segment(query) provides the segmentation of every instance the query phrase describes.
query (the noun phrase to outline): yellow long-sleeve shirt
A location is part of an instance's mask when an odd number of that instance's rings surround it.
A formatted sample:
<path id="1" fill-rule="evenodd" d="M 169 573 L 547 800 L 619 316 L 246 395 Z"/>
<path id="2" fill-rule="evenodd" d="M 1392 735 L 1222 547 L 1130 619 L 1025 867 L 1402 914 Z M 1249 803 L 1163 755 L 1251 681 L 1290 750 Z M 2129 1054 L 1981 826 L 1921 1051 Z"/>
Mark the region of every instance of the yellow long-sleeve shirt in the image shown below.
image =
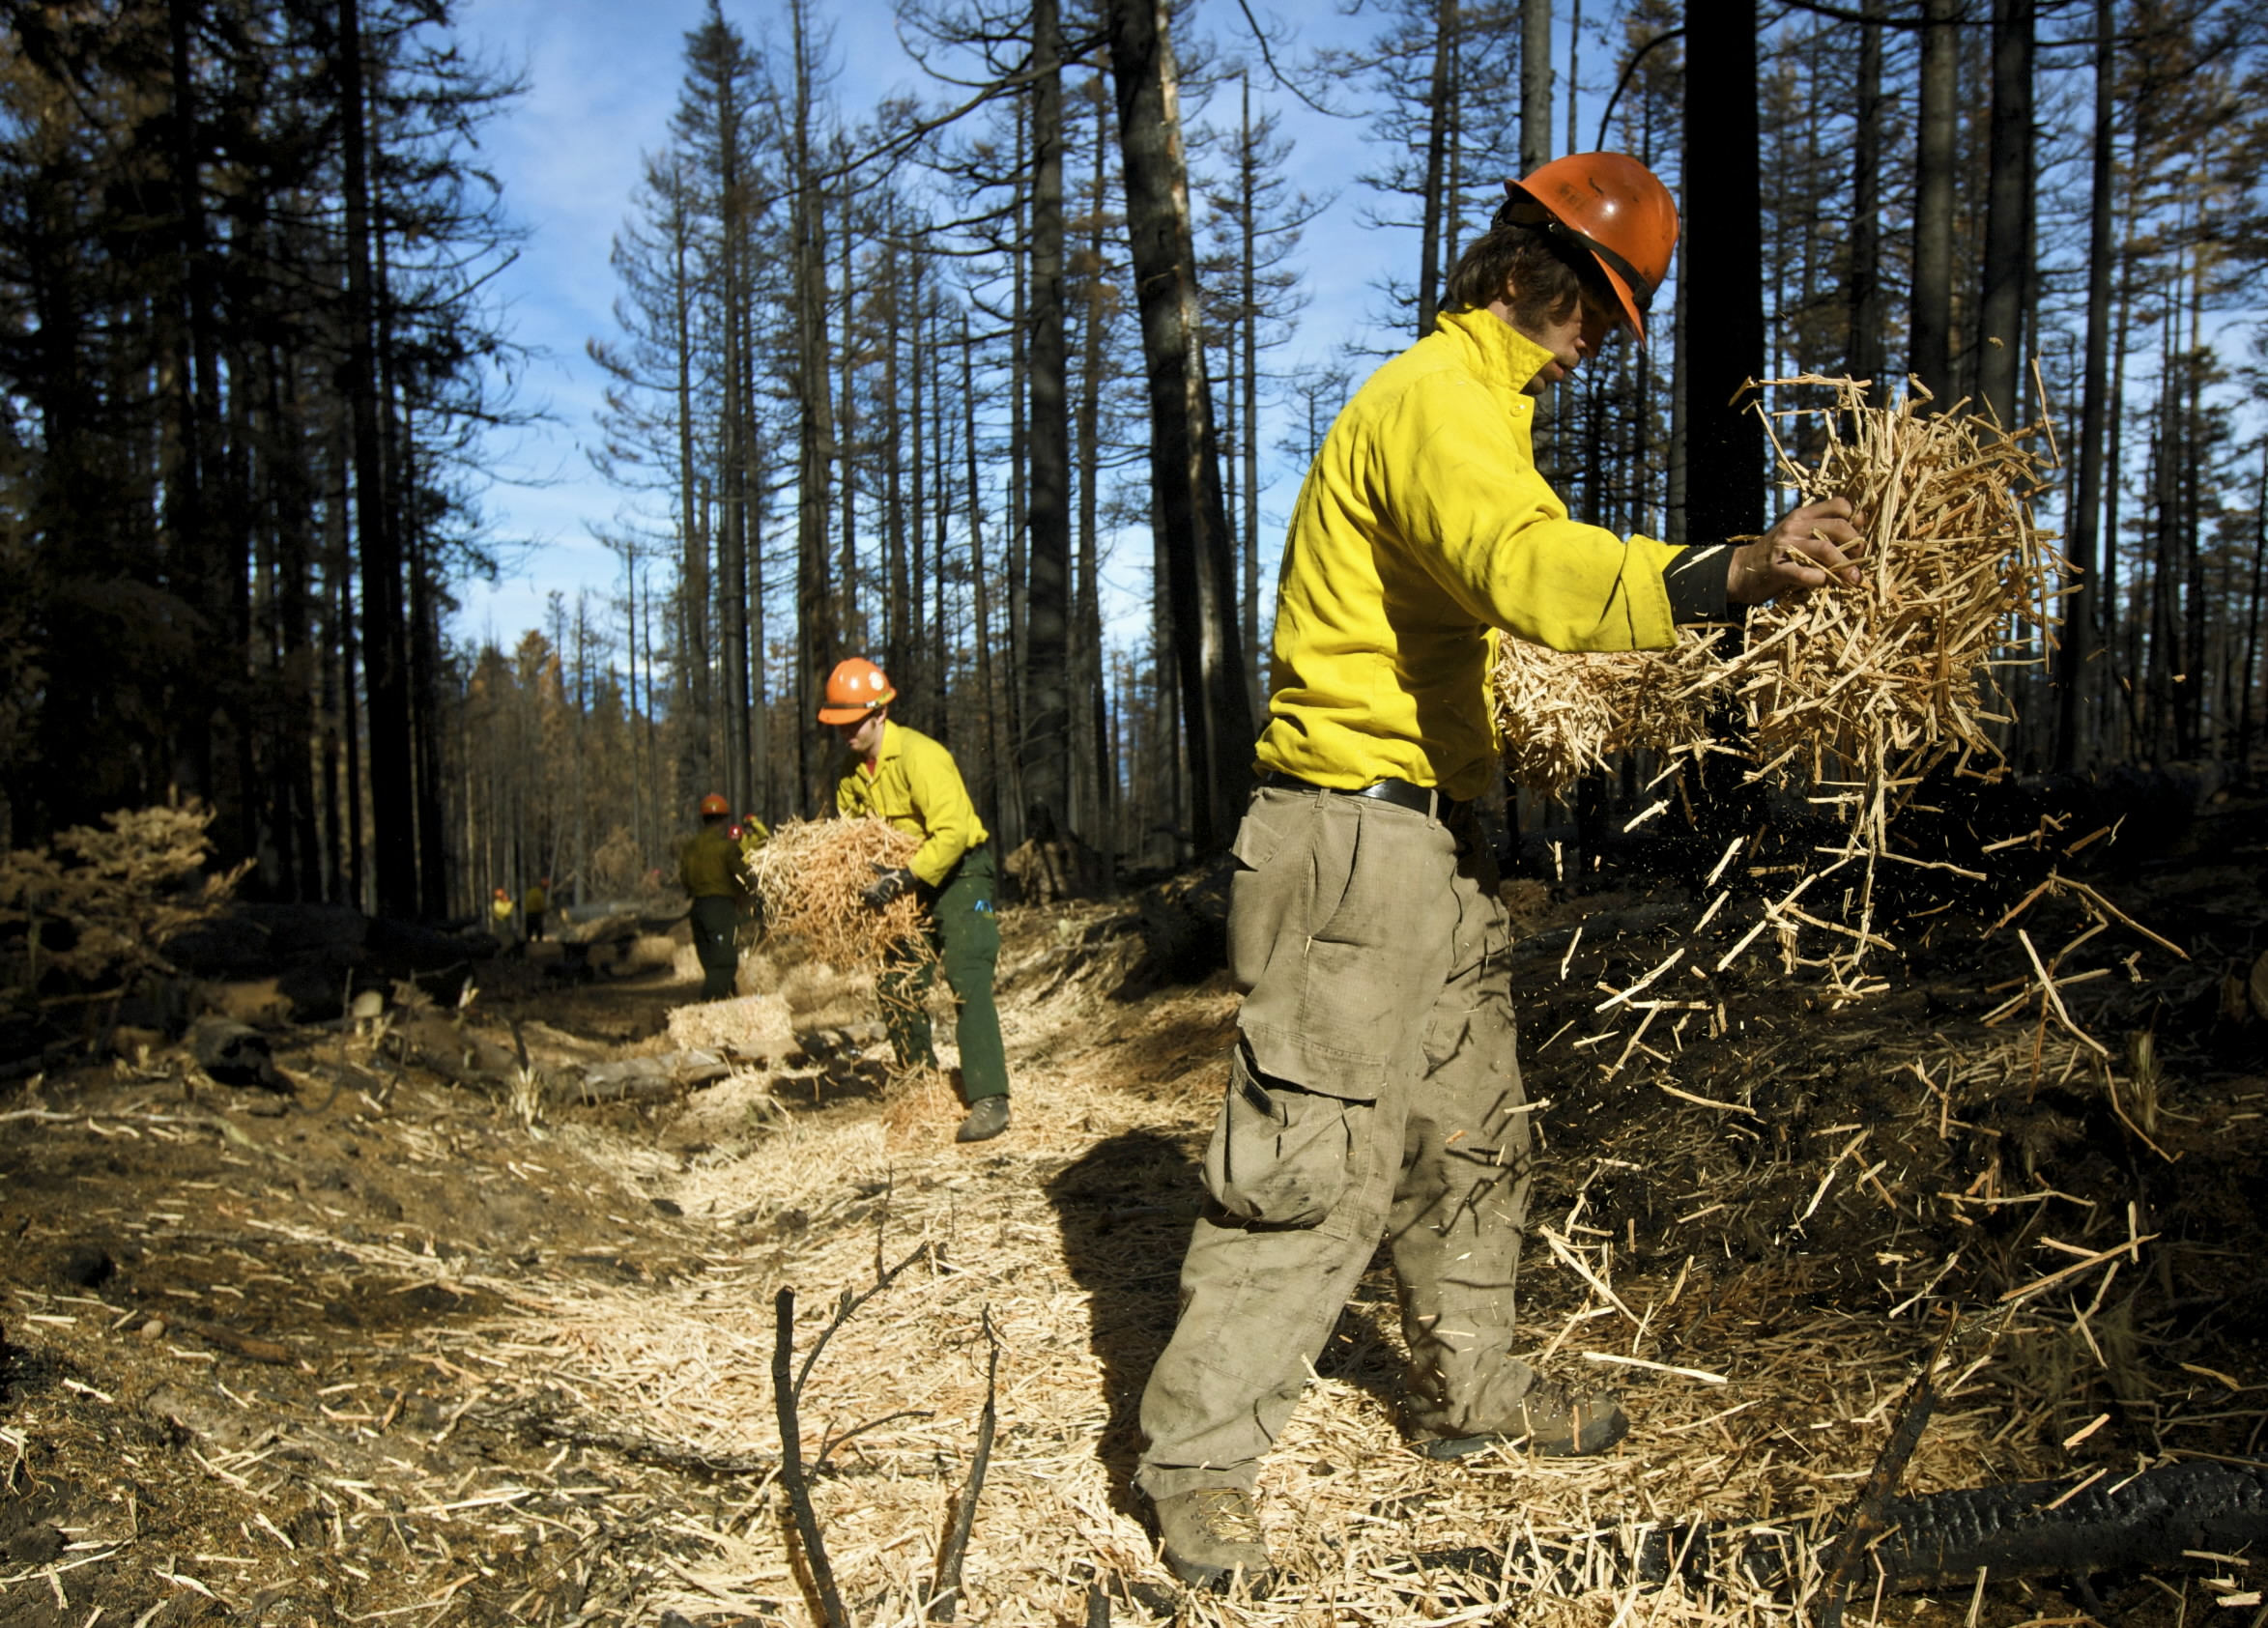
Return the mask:
<path id="1" fill-rule="evenodd" d="M 955 760 L 944 745 L 894 720 L 884 721 L 882 741 L 871 771 L 862 758 L 851 758 L 838 785 L 837 811 L 846 817 L 877 816 L 924 841 L 908 865 L 917 877 L 933 886 L 940 884 L 966 851 L 986 842 L 990 836 L 976 813 Z"/>
<path id="2" fill-rule="evenodd" d="M 747 893 L 741 848 L 721 822 L 706 825 L 687 842 L 680 855 L 680 881 L 690 896 L 696 899 L 710 897 L 740 898 Z"/>
<path id="3" fill-rule="evenodd" d="M 1273 649 L 1276 685 L 1256 766 L 1342 789 L 1398 777 L 1465 799 L 1485 788 L 1494 756 L 1485 690 L 1490 627 L 1565 651 L 1668 647 L 1676 639 L 1664 570 L 1680 549 L 1570 521 L 1565 505 L 1536 470 L 1531 438 L 1534 402 L 1521 391 L 1552 356 L 1489 310 L 1443 315 L 1436 331 L 1374 373 L 1336 418 L 1301 489 L 1283 555 Z"/>

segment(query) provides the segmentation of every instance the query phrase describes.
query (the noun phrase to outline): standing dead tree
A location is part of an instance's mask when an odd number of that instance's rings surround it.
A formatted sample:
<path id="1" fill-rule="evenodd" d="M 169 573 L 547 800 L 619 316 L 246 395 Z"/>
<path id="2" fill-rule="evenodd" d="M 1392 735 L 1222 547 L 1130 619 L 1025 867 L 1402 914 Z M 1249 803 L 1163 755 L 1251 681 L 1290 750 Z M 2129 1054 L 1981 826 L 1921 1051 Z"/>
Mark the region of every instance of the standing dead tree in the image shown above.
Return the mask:
<path id="1" fill-rule="evenodd" d="M 1110 0 L 1105 14 L 1118 107 L 1128 214 L 1150 400 L 1153 487 L 1164 557 L 1191 778 L 1192 834 L 1200 850 L 1224 844 L 1242 813 L 1254 730 L 1236 618 L 1235 574 L 1203 354 L 1187 174 L 1179 118 L 1179 77 L 1168 31 L 1166 7 L 1156 0 Z"/>

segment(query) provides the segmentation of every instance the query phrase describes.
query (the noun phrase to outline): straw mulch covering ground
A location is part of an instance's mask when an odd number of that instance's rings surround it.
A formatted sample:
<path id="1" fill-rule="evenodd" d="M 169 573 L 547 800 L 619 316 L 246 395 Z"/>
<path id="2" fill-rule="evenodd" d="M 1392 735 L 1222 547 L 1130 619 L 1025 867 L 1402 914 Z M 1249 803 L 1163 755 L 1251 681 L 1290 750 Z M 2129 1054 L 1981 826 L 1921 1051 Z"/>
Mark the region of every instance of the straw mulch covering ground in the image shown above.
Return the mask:
<path id="1" fill-rule="evenodd" d="M 877 1272 L 910 1263 L 835 1335 L 801 1393 L 814 1501 L 851 1620 L 911 1624 L 930 1589 L 950 1510 L 969 1469 L 997 1335 L 996 1436 L 964 1568 L 963 1621 L 1050 1625 L 1086 1621 L 1088 1580 L 1109 1587 L 1117 1621 L 1335 1624 L 1511 1620 L 1634 1628 L 1650 1622 L 1795 1628 L 1824 1525 L 1873 1464 L 1946 1305 L 2015 1308 L 1995 1342 L 1960 1354 L 1906 1485 L 1916 1490 L 2099 1471 L 2123 1478 L 2144 1456 L 2257 1458 L 2268 1157 L 2258 1048 L 2219 1061 L 2169 1023 L 2154 1060 L 2107 1064 L 2059 1032 L 1982 1029 L 2018 957 L 2004 933 L 1903 1000 L 1813 1011 L 1776 977 L 1729 997 L 1732 1029 L 1671 1012 L 1617 1081 L 1602 1080 L 1567 1018 L 1691 930 L 1611 947 L 1599 917 L 1580 946 L 1522 957 L 1514 948 L 1543 1157 L 1523 1282 L 1523 1328 L 1551 1371 L 1622 1379 L 1635 1425 L 1628 1443 L 1597 1461 L 1431 1463 L 1407 1452 L 1392 1425 L 1398 1337 L 1390 1282 L 1373 1270 L 1316 1363 L 1316 1378 L 1262 1473 L 1284 1588 L 1260 1604 L 1183 1597 L 1159 1564 L 1129 1484 L 1141 1382 L 1172 1320 L 1199 1147 L 1217 1109 L 1236 999 L 1223 983 L 1143 994 L 1129 989 L 1137 942 L 1095 906 L 1059 933 L 1060 914 L 1010 911 L 1001 983 L 1017 1124 L 1002 1139 L 958 1148 L 841 1061 L 733 1081 L 674 1118 L 653 1103 L 561 1109 L 542 1129 L 395 1068 L 374 1037 L 300 1035 L 284 1064 L 304 1089 L 282 1118 L 259 1117 L 151 1068 L 88 1071 L 78 1082 L 10 1100 L 0 1274 L 10 1280 L 0 1519 L 26 1507 L 65 1528 L 46 1558 L 0 1563 L 0 1619 L 778 1624 L 815 1620 L 779 1472 L 773 1303 L 795 1291 L 794 1358 Z M 2095 1032 L 2132 1032 L 2152 1013 L 2209 1008 L 2204 937 L 2257 934 L 2258 864 L 2201 871 L 2181 907 L 2204 967 L 2070 990 Z M 1621 1567 L 1629 1533 L 1696 1517 L 1791 1535 L 1794 1577 L 1642 1587 Z M 2048 1585 L 2028 1595 L 1995 1576 L 1975 1628 L 2076 1614 Z M 120 1275 L 82 1291 L 47 1275 L 50 1256 L 74 1241 L 106 1241 Z M 548 1022 L 605 1021 L 617 993 L 529 981 Z M 2191 1578 L 2119 1599 L 2130 1628 L 2174 1628 Z M 1881 1603 L 1900 1628 L 1951 1628 L 1968 1591 Z M 2026 916 L 2036 932 L 2072 930 L 2073 900 L 2042 897 Z"/>
<path id="2" fill-rule="evenodd" d="M 793 1017 L 787 1001 L 777 994 L 752 994 L 718 1000 L 689 1002 L 671 1010 L 667 1022 L 668 1037 L 673 1049 L 701 1049 L 781 1064 L 797 1048 Z"/>
<path id="3" fill-rule="evenodd" d="M 877 818 L 784 821 L 754 857 L 750 871 L 763 901 L 769 931 L 801 936 L 817 957 L 842 968 L 878 966 L 894 945 L 922 942 L 923 903 L 908 891 L 876 911 L 861 896 L 881 871 L 907 866 L 921 840 Z"/>
<path id="4" fill-rule="evenodd" d="M 1264 1518 L 1289 1581 L 1265 1603 L 1184 1597 L 1160 1566 L 1130 1485 L 1138 1385 L 1172 1326 L 1176 1267 L 1198 1193 L 1195 1165 L 1236 1002 L 1219 985 L 1154 1002 L 1131 1033 L 1090 987 L 1072 984 L 1041 1006 L 1007 1004 L 1018 1082 L 1016 1129 L 998 1144 L 954 1149 L 945 1120 L 925 1142 L 888 1113 L 789 1125 L 678 1166 L 658 1158 L 623 1164 L 624 1182 L 668 1194 L 694 1226 L 737 1214 L 742 1241 L 677 1281 L 637 1286 L 521 1282 L 515 1311 L 484 1336 L 512 1365 L 491 1393 L 541 1399 L 563 1442 L 578 1420 L 688 1460 L 774 1465 L 774 1295 L 796 1290 L 798 1362 L 836 1314 L 837 1298 L 911 1260 L 833 1335 L 810 1379 L 800 1419 L 805 1459 L 825 1459 L 813 1495 L 836 1578 L 861 1624 L 919 1621 L 986 1404 L 990 1328 L 999 1340 L 998 1430 L 974 1527 L 962 1620 L 1048 1625 L 1085 1619 L 1084 1587 L 1101 1579 L 1134 1622 L 1159 1608 L 1191 1622 L 1301 1623 L 1520 1620 L 1605 1627 L 1634 1619 L 1714 1624 L 1794 1624 L 1830 1526 L 1880 1451 L 1945 1294 L 1989 1300 L 2063 1263 L 2005 1246 L 1961 1255 L 1964 1225 L 1994 1221 L 2028 1184 L 2012 1162 L 1970 1180 L 1964 1119 L 2019 1076 L 2031 1043 L 1932 1045 L 1856 1119 L 1818 1100 L 1841 1065 L 1734 1056 L 1680 1075 L 1706 1104 L 1624 1092 L 1567 1102 L 1544 1126 L 1552 1153 L 1535 1213 L 1524 1316 L 1551 1368 L 1623 1385 L 1637 1424 L 1629 1445 L 1598 1461 L 1546 1462 L 1502 1454 L 1444 1467 L 1407 1452 L 1391 1422 L 1400 1343 L 1386 1277 L 1374 1269 L 1343 1321 L 1262 1481 Z M 2061 1299 L 2027 1300 L 1995 1343 L 1963 1351 L 1939 1377 L 1949 1394 L 1906 1481 L 1915 1491 L 2053 1473 L 2117 1453 L 2103 1434 L 2082 1453 L 2056 1446 L 2107 1396 L 2150 1388 L 2123 1314 L 2082 1275 Z M 645 1608 L 812 1620 L 778 1480 L 755 1468 L 667 1521 L 675 1557 Z M 1800 1557 L 1794 1580 L 1640 1589 L 1617 1557 L 1641 1528 L 1701 1517 L 1788 1534 Z M 2085 1200 L 2019 1213 L 2104 1246 L 2112 1213 Z M 2085 1057 L 2051 1038 L 2048 1071 L 2068 1079 Z"/>

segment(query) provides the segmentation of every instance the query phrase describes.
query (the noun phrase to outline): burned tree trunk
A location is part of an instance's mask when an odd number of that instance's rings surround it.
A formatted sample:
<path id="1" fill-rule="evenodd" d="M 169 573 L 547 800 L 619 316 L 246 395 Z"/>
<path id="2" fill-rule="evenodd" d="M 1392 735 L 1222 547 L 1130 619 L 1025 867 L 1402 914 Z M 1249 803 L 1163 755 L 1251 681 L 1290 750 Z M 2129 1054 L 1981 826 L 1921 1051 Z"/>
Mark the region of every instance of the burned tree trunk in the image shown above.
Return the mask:
<path id="1" fill-rule="evenodd" d="M 1152 471 L 1166 562 L 1191 771 L 1194 842 L 1203 849 L 1220 846 L 1234 830 L 1249 785 L 1253 727 L 1235 618 L 1234 570 L 1199 328 L 1194 254 L 1178 111 L 1178 76 L 1167 30 L 1166 8 L 1157 0 L 1110 0 L 1107 18 L 1152 424 Z"/>
<path id="2" fill-rule="evenodd" d="M 1067 355 L 1064 309 L 1064 119 L 1057 0 L 1035 0 L 1033 11 L 1035 79 L 1031 128 L 1034 163 L 1029 371 L 1029 562 L 1022 749 L 1024 798 L 1033 809 L 1045 811 L 1037 824 L 1051 826 L 1068 818 L 1071 773 L 1067 646 L 1070 561 L 1070 453 L 1066 391 Z"/>

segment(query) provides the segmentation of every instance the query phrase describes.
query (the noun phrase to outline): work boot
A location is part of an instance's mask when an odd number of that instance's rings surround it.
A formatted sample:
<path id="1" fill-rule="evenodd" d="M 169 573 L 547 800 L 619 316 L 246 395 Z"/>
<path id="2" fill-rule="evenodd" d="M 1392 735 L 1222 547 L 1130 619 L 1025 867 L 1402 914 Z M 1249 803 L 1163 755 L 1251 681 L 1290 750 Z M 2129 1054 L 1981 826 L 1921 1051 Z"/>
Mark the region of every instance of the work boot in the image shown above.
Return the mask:
<path id="1" fill-rule="evenodd" d="M 1544 1457 L 1588 1456 L 1603 1452 L 1623 1439 L 1629 1423 L 1612 1392 L 1578 1394 L 1562 1382 L 1537 1377 L 1530 1385 L 1502 1429 L 1464 1436 L 1415 1439 L 1411 1445 L 1428 1458 L 1445 1459 L 1466 1456 L 1499 1444 L 1522 1448 Z"/>
<path id="2" fill-rule="evenodd" d="M 1010 1099 L 1003 1093 L 979 1099 L 973 1102 L 956 1133 L 956 1141 L 965 1143 L 986 1140 L 1001 1134 L 1010 1125 Z"/>
<path id="3" fill-rule="evenodd" d="M 1202 1488 L 1155 1500 L 1154 1505 L 1166 1566 L 1186 1585 L 1226 1593 L 1241 1572 L 1246 1589 L 1254 1596 L 1264 1592 L 1270 1578 L 1269 1557 L 1250 1494 L 1237 1487 Z"/>

